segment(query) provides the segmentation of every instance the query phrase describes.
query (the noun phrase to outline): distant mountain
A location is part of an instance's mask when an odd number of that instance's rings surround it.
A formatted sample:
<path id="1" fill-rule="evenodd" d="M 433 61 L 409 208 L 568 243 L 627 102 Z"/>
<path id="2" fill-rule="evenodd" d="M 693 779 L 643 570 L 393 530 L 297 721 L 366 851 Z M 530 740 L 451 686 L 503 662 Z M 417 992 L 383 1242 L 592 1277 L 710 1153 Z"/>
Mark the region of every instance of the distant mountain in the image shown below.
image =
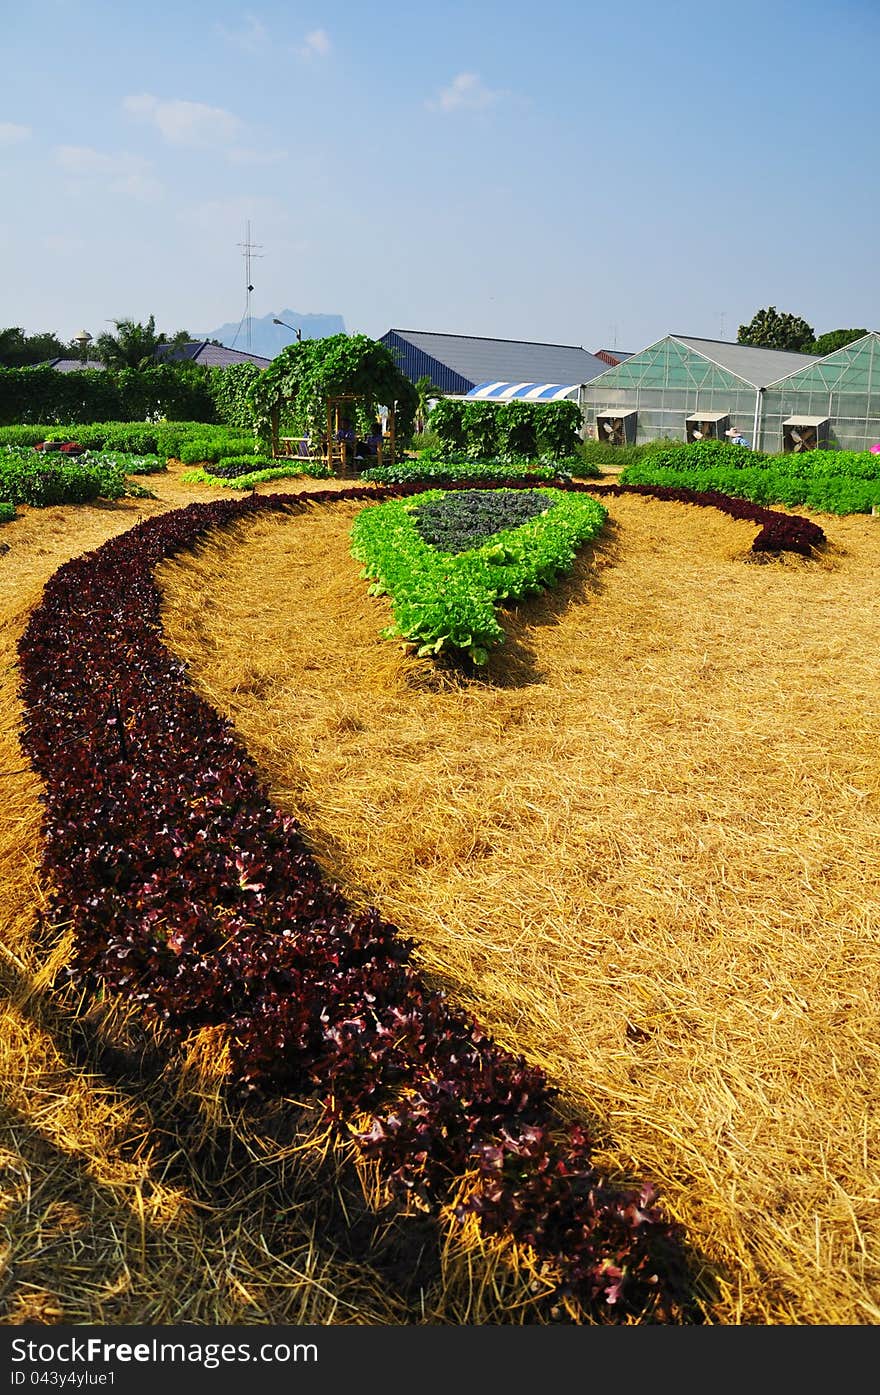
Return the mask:
<path id="1" fill-rule="evenodd" d="M 229 323 L 208 331 L 202 337 L 206 339 L 215 339 L 225 346 L 272 358 L 296 338 L 295 333 L 283 326 L 274 324 L 273 319 L 278 318 L 295 329 L 300 327 L 303 339 L 321 338 L 345 332 L 344 318 L 337 314 L 304 314 L 288 309 L 271 313 L 261 318 L 252 317 L 250 339 L 247 343 L 247 324 Z"/>

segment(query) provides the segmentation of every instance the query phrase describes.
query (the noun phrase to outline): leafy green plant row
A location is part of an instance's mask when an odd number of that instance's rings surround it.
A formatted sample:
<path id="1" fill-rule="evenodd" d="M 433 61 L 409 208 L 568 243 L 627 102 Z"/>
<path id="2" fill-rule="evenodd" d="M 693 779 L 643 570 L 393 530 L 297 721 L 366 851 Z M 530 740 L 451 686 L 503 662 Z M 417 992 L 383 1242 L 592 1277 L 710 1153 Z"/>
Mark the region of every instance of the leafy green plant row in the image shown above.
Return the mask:
<path id="1" fill-rule="evenodd" d="M 664 450 L 685 449 L 686 442 L 669 439 L 660 439 L 646 443 L 615 446 L 603 440 L 585 439 L 578 444 L 576 451 L 579 462 L 592 468 L 589 477 L 600 472 L 598 467 L 605 465 L 625 466 L 636 463 L 647 455 Z M 573 475 L 583 477 L 583 472 L 577 465 L 573 467 Z"/>
<path id="2" fill-rule="evenodd" d="M 212 461 L 210 467 L 206 472 L 213 477 L 227 480 L 254 473 L 259 470 L 275 469 L 279 467 L 279 463 L 276 458 L 260 454 L 237 454 L 220 456 L 216 461 Z"/>
<path id="3" fill-rule="evenodd" d="M 469 401 L 444 398 L 435 404 L 429 418 L 429 427 L 438 437 L 440 453 L 444 458 L 482 459 L 500 457 L 540 459 L 550 462 L 566 460 L 575 455 L 580 439 L 582 416 L 580 407 L 573 401 L 545 403 L 514 401 L 500 404 L 483 401 Z"/>
<path id="4" fill-rule="evenodd" d="M 236 428 L 216 427 L 207 429 L 202 427 L 200 431 L 183 435 L 175 442 L 173 431 L 167 432 L 162 441 L 176 446 L 170 453 L 185 464 L 217 463 L 223 458 L 252 454 L 256 459 L 257 452 L 253 433 Z"/>
<path id="5" fill-rule="evenodd" d="M 0 445 L 34 446 L 45 441 L 75 441 L 87 449 L 104 449 L 143 454 L 157 454 L 157 435 L 159 428 L 155 423 L 129 422 L 95 422 L 86 424 L 49 424 L 0 426 Z"/>
<path id="6" fill-rule="evenodd" d="M 181 483 L 194 483 L 212 485 L 238 490 L 249 490 L 259 483 L 280 479 L 290 479 L 306 476 L 317 478 L 328 478 L 331 474 L 330 469 L 321 463 L 307 460 L 296 461 L 292 459 L 288 464 L 281 466 L 271 466 L 231 476 L 225 476 L 212 473 L 202 468 L 185 471 L 181 477 Z"/>
<path id="7" fill-rule="evenodd" d="M 771 468 L 790 477 L 808 479 L 837 476 L 870 480 L 880 479 L 880 455 L 868 451 L 818 450 L 777 454 L 770 454 L 718 441 L 705 441 L 670 448 L 658 442 L 641 460 L 656 469 L 740 469 Z"/>
<path id="8" fill-rule="evenodd" d="M 18 425 L 0 427 L 0 445 L 33 446 L 46 441 L 74 441 L 89 450 L 107 450 L 178 458 L 185 443 L 197 439 L 205 444 L 211 453 L 205 459 L 219 459 L 220 454 L 240 453 L 254 449 L 254 432 L 248 428 L 210 425 L 200 421 L 174 422 L 107 422 Z"/>
<path id="9" fill-rule="evenodd" d="M 401 461 L 389 466 L 375 467 L 362 472 L 361 479 L 390 485 L 399 484 L 423 483 L 441 488 L 461 482 L 489 484 L 513 478 L 547 482 L 571 478 L 568 470 L 562 466 L 544 463 L 533 460 L 504 460 L 494 459 L 470 460 L 462 457 L 441 459 L 432 454 L 424 453 L 415 460 Z"/>
<path id="10" fill-rule="evenodd" d="M 146 497 L 149 492 L 128 480 L 122 467 L 111 458 L 86 453 L 74 458 L 65 458 L 56 453 L 44 456 L 27 447 L 0 447 L 0 498 L 9 503 L 41 507 L 59 504 L 76 504 L 90 502 L 98 498 L 117 499 L 127 496 Z"/>
<path id="11" fill-rule="evenodd" d="M 126 476 L 135 475 L 148 475 L 167 471 L 167 460 L 155 454 L 139 454 L 118 450 L 105 450 L 93 451 L 89 450 L 85 453 L 92 464 L 104 464 L 118 467 Z"/>
<path id="12" fill-rule="evenodd" d="M 874 506 L 880 506 L 880 480 L 853 479 L 843 475 L 820 476 L 814 479 L 793 475 L 771 466 L 751 469 L 659 469 L 647 461 L 623 471 L 620 482 L 628 484 L 653 484 L 701 490 L 712 490 L 760 504 L 781 504 L 792 507 L 805 506 L 819 512 L 839 514 L 869 513 Z"/>
<path id="13" fill-rule="evenodd" d="M 821 512 L 841 514 L 868 512 L 880 502 L 880 456 L 870 452 L 814 451 L 777 455 L 768 455 L 719 442 L 700 442 L 682 448 L 655 451 L 625 469 L 620 478 L 625 484 L 651 484 L 701 489 L 712 489 L 761 504 L 779 503 L 791 506 L 805 505 Z"/>
<path id="14" fill-rule="evenodd" d="M 370 594 L 389 594 L 395 623 L 384 632 L 388 637 L 399 635 L 416 645 L 420 655 L 450 651 L 466 654 L 475 664 L 485 664 L 490 649 L 503 642 L 504 633 L 494 613 L 496 603 L 516 600 L 545 589 L 572 566 L 578 548 L 598 533 L 608 516 L 604 506 L 587 496 L 546 488 L 547 512 L 515 528 L 497 532 L 479 547 L 455 555 L 438 551 L 421 538 L 412 510 L 443 499 L 443 491 L 430 491 L 362 509 L 352 526 L 352 555 L 363 564 L 365 577 L 371 579 Z"/>

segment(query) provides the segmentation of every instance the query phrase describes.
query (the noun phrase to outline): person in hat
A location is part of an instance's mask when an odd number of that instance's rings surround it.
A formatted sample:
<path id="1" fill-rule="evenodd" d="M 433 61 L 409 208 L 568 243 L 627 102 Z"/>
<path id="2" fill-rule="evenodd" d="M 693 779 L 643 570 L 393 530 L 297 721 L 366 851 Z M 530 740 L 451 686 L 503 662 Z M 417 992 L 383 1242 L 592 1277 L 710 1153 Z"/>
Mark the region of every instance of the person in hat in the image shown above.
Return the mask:
<path id="1" fill-rule="evenodd" d="M 725 434 L 730 443 L 734 445 L 748 446 L 750 444 L 738 428 L 730 427 Z"/>

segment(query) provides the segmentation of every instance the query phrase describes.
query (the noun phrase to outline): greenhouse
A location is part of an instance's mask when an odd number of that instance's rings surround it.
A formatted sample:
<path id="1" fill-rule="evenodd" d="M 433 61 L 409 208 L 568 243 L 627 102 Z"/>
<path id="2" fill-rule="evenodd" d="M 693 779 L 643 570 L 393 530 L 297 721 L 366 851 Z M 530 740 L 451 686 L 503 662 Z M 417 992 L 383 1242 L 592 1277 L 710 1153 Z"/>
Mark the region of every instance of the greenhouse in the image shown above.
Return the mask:
<path id="1" fill-rule="evenodd" d="M 755 443 L 761 449 L 772 451 L 799 449 L 803 440 L 812 446 L 864 451 L 880 439 L 880 334 L 872 332 L 821 359 L 809 362 L 792 374 L 768 385 L 762 395 L 760 433 Z"/>
<path id="2" fill-rule="evenodd" d="M 621 445 L 661 438 L 692 440 L 723 437 L 738 429 L 755 448 L 770 452 L 788 452 L 821 447 L 864 450 L 880 439 L 880 334 L 873 332 L 821 359 L 798 353 L 670 335 L 582 386 L 586 431 L 600 440 Z"/>
<path id="3" fill-rule="evenodd" d="M 761 399 L 766 386 L 822 361 L 802 354 L 674 335 L 670 335 L 586 383 L 581 391 L 588 433 L 612 444 L 627 444 L 661 438 L 698 440 L 708 437 L 723 438 L 728 430 L 737 429 L 756 445 L 761 423 Z"/>

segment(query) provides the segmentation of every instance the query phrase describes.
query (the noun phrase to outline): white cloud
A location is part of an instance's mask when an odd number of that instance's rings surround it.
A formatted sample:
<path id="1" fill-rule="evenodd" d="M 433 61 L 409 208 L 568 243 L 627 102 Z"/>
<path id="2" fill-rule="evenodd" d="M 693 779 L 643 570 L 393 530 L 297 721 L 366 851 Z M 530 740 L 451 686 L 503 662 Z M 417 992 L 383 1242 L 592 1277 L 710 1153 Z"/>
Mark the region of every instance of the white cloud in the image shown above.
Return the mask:
<path id="1" fill-rule="evenodd" d="M 123 102 L 123 109 L 136 118 L 146 121 L 155 126 L 169 144 L 194 147 L 222 147 L 237 139 L 243 124 L 239 118 L 225 109 L 180 99 L 163 101 L 148 93 L 126 97 Z"/>
<path id="2" fill-rule="evenodd" d="M 232 147 L 227 152 L 227 157 L 231 163 L 243 165 L 269 165 L 279 163 L 288 158 L 288 152 L 284 150 L 271 150 L 263 151 L 245 147 Z"/>
<path id="3" fill-rule="evenodd" d="M 31 127 L 11 122 L 0 122 L 0 147 L 18 144 L 28 139 L 32 133 Z"/>
<path id="4" fill-rule="evenodd" d="M 228 28 L 221 23 L 216 26 L 218 32 L 224 40 L 244 51 L 250 53 L 257 53 L 262 51 L 266 48 L 268 39 L 268 30 L 261 20 L 251 12 L 245 12 L 243 16 L 243 26 L 237 30 Z"/>
<path id="5" fill-rule="evenodd" d="M 483 84 L 478 74 L 471 72 L 462 72 L 454 77 L 449 86 L 441 90 L 437 98 L 426 103 L 428 107 L 435 110 L 448 111 L 467 109 L 483 109 L 495 103 L 504 94 L 500 91 L 493 91 Z"/>
<path id="6" fill-rule="evenodd" d="M 163 190 L 161 183 L 153 176 L 151 164 L 141 157 L 126 153 L 112 154 L 101 152 L 91 147 L 63 145 L 55 148 L 55 159 L 65 173 L 81 180 L 95 179 L 104 183 L 112 192 L 120 193 L 145 202 L 161 197 Z"/>
<path id="7" fill-rule="evenodd" d="M 300 56 L 309 58 L 316 57 L 325 57 L 330 53 L 332 45 L 327 31 L 322 28 L 318 28 L 306 34 L 303 45 L 296 49 Z"/>

